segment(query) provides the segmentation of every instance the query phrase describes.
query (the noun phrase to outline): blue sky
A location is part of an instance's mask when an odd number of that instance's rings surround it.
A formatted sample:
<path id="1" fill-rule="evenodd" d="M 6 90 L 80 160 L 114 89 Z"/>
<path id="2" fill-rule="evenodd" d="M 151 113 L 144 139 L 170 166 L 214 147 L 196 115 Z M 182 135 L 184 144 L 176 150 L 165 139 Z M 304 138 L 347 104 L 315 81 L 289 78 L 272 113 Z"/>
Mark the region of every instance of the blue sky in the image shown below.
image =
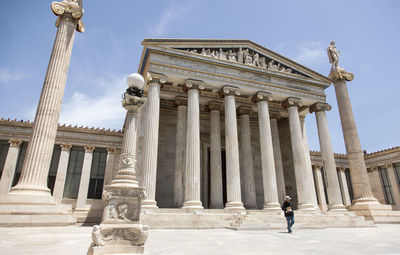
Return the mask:
<path id="1" fill-rule="evenodd" d="M 85 33 L 76 33 L 60 122 L 68 124 L 121 129 L 125 115 L 120 103 L 120 95 L 125 89 L 125 79 L 128 74 L 137 71 L 142 49 L 141 42 L 144 38 L 207 38 L 250 39 L 327 76 L 330 68 L 326 54 L 326 47 L 333 39 L 341 53 L 340 65 L 356 75 L 348 87 L 363 149 L 370 152 L 399 145 L 400 109 L 399 105 L 400 83 L 398 78 L 400 53 L 399 49 L 400 1 L 393 0 L 371 1 L 367 0 L 341 1 L 306 0 L 302 1 L 289 0 L 283 1 L 203 1 L 185 0 L 144 1 L 122 0 L 109 1 L 103 0 L 83 0 L 85 12 L 83 18 L 86 28 Z M 1 13 L 0 68 L 0 117 L 33 120 L 56 32 L 55 17 L 50 8 L 51 1 L 5 0 L 0 2 Z M 344 153 L 345 149 L 333 86 L 326 89 L 327 99 L 334 109 L 327 114 L 334 151 Z M 315 117 L 310 113 L 306 119 L 310 149 L 319 150 Z"/>

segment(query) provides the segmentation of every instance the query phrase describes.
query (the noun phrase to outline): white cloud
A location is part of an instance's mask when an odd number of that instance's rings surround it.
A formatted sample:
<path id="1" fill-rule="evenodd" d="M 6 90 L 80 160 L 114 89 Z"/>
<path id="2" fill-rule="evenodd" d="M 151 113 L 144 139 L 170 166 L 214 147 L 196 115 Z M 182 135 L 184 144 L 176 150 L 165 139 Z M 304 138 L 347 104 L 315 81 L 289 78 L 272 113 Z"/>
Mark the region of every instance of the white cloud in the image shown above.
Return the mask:
<path id="1" fill-rule="evenodd" d="M 11 71 L 5 68 L 0 68 L 0 83 L 6 84 L 12 81 L 16 81 L 25 79 L 30 76 L 29 75 L 23 72 L 13 71 Z"/>
<path id="2" fill-rule="evenodd" d="M 299 53 L 298 54 L 295 58 L 295 61 L 306 65 L 310 65 L 319 64 L 327 61 L 326 58 L 326 51 L 324 46 L 322 46 L 321 42 L 304 42 L 298 45 L 298 49 Z"/>
<path id="3" fill-rule="evenodd" d="M 126 77 L 118 77 L 109 80 L 101 79 L 96 82 L 103 90 L 103 94 L 93 97 L 88 93 L 74 92 L 71 98 L 63 103 L 63 105 L 59 122 L 63 124 L 81 125 L 85 126 L 106 128 L 121 129 L 124 121 L 126 111 L 121 107 L 121 96 L 126 88 Z"/>
<path id="4" fill-rule="evenodd" d="M 153 36 L 161 36 L 166 34 L 168 29 L 168 27 L 174 20 L 178 20 L 180 15 L 182 15 L 187 9 L 188 8 L 184 7 L 182 3 L 171 2 L 167 8 L 163 10 L 157 23 L 152 26 L 150 32 Z"/>

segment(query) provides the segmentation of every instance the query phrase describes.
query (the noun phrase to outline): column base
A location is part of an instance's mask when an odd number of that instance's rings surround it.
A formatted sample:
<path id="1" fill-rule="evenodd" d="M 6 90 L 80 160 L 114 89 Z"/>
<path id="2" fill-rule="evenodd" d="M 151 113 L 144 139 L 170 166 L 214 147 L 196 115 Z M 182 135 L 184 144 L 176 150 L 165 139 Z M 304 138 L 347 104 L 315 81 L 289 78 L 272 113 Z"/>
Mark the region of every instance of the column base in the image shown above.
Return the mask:
<path id="1" fill-rule="evenodd" d="M 319 211 L 319 208 L 317 208 L 312 204 L 299 204 L 297 207 L 297 211 L 299 212 L 308 214 L 311 213 L 311 214 L 316 213 Z"/>
<path id="2" fill-rule="evenodd" d="M 158 209 L 157 202 L 154 200 L 143 200 L 141 203 L 141 208 L 144 209 Z"/>
<path id="3" fill-rule="evenodd" d="M 185 201 L 183 204 L 182 210 L 183 209 L 204 209 L 201 202 L 200 201 L 196 201 L 192 200 L 193 201 Z"/>
<path id="4" fill-rule="evenodd" d="M 263 207 L 264 212 L 265 211 L 274 212 L 282 212 L 282 210 L 279 204 L 277 203 L 265 203 Z"/>
<path id="5" fill-rule="evenodd" d="M 30 186 L 20 185 L 16 185 L 10 189 L 9 195 L 22 195 L 26 196 L 43 197 L 51 197 L 51 190 L 46 187 L 45 188 L 41 187 Z M 26 201 L 30 201 L 29 199 Z"/>
<path id="6" fill-rule="evenodd" d="M 110 246 L 108 247 L 90 247 L 87 254 L 90 255 L 98 255 L 117 254 L 144 254 L 144 248 L 143 246 L 133 247 Z"/>
<path id="7" fill-rule="evenodd" d="M 346 212 L 347 210 L 343 204 L 337 204 L 335 205 L 328 205 L 328 211 L 331 212 Z"/>
<path id="8" fill-rule="evenodd" d="M 245 210 L 245 209 L 242 202 L 228 202 L 227 204 L 226 202 L 225 209 L 236 210 Z"/>
<path id="9" fill-rule="evenodd" d="M 378 200 L 374 198 L 363 198 L 359 199 L 353 200 L 353 205 L 349 206 L 348 210 L 349 209 L 351 211 L 361 212 L 362 211 L 372 211 L 376 210 L 381 211 L 391 211 L 392 209 L 393 208 L 389 205 L 386 205 L 380 204 Z"/>

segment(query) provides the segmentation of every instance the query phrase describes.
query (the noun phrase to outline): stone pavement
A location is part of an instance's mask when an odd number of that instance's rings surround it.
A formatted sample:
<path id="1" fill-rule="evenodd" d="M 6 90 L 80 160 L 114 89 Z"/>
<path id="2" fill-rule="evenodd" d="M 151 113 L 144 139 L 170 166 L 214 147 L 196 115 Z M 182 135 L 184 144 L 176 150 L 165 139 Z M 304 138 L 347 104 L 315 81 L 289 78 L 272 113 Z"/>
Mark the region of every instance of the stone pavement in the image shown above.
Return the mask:
<path id="1" fill-rule="evenodd" d="M 167 230 L 150 230 L 145 254 L 164 255 L 185 255 L 210 254 L 233 255 L 292 254 L 364 254 L 389 255 L 400 254 L 400 225 L 379 225 L 375 228 L 335 228 L 315 230 L 306 229 L 294 230 L 294 234 L 288 234 L 280 230 L 266 230 L 236 231 L 221 229 L 193 230 L 186 229 L 182 230 L 171 229 Z M 91 227 L 74 227 L 20 228 L 0 228 L 0 255 L 20 255 L 24 254 L 44 255 L 85 254 L 91 241 Z"/>

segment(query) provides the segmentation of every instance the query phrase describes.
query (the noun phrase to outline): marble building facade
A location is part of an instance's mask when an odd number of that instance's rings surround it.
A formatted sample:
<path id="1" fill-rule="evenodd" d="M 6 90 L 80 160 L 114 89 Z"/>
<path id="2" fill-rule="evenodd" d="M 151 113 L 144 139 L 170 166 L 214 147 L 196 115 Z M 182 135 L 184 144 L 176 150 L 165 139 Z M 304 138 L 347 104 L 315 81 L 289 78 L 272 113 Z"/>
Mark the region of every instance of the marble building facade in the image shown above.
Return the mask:
<path id="1" fill-rule="evenodd" d="M 261 210 L 265 212 L 280 212 L 280 205 L 285 195 L 292 195 L 296 210 L 305 212 L 344 211 L 352 204 L 353 190 L 347 155 L 333 154 L 325 112 L 331 108 L 326 101 L 324 90 L 331 85 L 331 79 L 248 40 L 211 40 L 145 39 L 139 71 L 146 79 L 147 85 L 145 91 L 147 102 L 143 108 L 139 122 L 137 157 L 139 183 L 146 188 L 147 199 L 142 202 L 144 212 L 158 212 L 164 208 L 183 208 L 184 212 L 197 212 L 206 209 L 224 209 L 233 211 L 250 210 Z M 113 131 L 63 125 L 58 127 L 48 178 L 48 186 L 56 203 L 80 222 L 97 222 L 101 219 L 102 207 L 101 196 L 104 185 L 109 184 L 116 169 L 122 142 L 123 131 Z M 32 126 L 29 122 L 1 119 L 0 124 L 0 193 L 5 195 L 18 180 Z M 400 210 L 400 152 L 399 147 L 364 155 L 373 194 L 382 204 L 392 205 L 393 210 Z M 307 134 L 304 123 L 306 114 L 316 114 L 318 134 Z M 308 151 L 307 135 L 319 135 L 321 152 Z"/>

